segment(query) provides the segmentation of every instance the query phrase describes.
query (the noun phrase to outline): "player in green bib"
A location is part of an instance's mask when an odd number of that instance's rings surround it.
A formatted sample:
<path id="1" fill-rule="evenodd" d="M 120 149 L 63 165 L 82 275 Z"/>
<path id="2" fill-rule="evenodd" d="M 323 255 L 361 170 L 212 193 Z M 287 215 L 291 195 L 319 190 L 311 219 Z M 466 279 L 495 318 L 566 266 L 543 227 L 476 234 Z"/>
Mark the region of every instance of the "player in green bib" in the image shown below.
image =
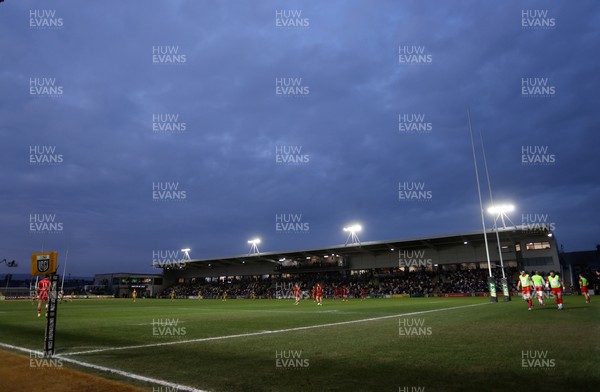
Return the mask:
<path id="1" fill-rule="evenodd" d="M 543 288 L 545 284 L 545 282 L 544 278 L 540 275 L 539 271 L 535 271 L 535 274 L 531 276 L 531 277 L 538 300 L 539 304 L 544 307 L 543 296 Z"/>
<path id="2" fill-rule="evenodd" d="M 588 280 L 581 274 L 579 274 L 579 284 L 581 292 L 585 297 L 586 298 L 585 302 L 590 304 L 590 297 L 588 291 Z"/>
<path id="3" fill-rule="evenodd" d="M 530 312 L 533 308 L 531 296 L 531 279 L 524 269 L 519 276 L 519 280 L 517 286 L 517 290 L 522 289 L 522 295 L 524 300 L 528 302 Z"/>
<path id="4" fill-rule="evenodd" d="M 561 280 L 559 275 L 555 274 L 552 270 L 547 278 L 548 283 L 556 299 L 556 302 L 559 310 L 563 310 L 563 304 L 562 293 L 564 286 Z"/>

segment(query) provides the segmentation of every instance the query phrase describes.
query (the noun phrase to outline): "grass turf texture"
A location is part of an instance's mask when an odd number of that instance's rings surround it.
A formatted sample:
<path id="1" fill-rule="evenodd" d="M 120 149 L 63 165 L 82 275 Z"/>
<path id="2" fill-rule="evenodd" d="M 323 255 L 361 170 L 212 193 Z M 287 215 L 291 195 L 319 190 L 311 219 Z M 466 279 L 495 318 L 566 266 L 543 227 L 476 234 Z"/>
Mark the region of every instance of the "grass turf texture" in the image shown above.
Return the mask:
<path id="1" fill-rule="evenodd" d="M 68 357 L 82 361 L 211 391 L 313 391 L 327 390 L 397 391 L 401 388 L 422 388 L 426 391 L 519 390 L 523 384 L 551 379 L 553 387 L 563 390 L 587 390 L 600 382 L 596 366 L 600 359 L 600 299 L 586 305 L 581 297 L 566 297 L 564 310 L 558 311 L 552 300 L 530 312 L 524 302 L 516 297 L 509 303 L 488 304 L 489 298 L 382 299 L 352 300 L 348 304 L 326 299 L 321 307 L 308 300 L 295 307 L 292 300 L 175 300 L 138 299 L 135 304 L 130 300 L 81 300 L 59 305 L 56 340 L 57 355 L 97 349 L 162 343 L 310 326 L 477 304 L 483 305 L 413 315 L 293 331 L 180 344 L 90 353 Z M 37 350 L 43 348 L 44 320 L 36 317 L 35 307 L 28 301 L 1 301 L 0 306 L 0 342 Z M 546 351 L 554 366 L 539 362 L 530 367 L 522 367 L 522 351 Z M 301 367 L 276 367 L 276 355 L 299 355 Z M 177 321 L 177 325 L 156 329 L 152 322 Z M 153 385 L 122 379 L 151 391 Z"/>

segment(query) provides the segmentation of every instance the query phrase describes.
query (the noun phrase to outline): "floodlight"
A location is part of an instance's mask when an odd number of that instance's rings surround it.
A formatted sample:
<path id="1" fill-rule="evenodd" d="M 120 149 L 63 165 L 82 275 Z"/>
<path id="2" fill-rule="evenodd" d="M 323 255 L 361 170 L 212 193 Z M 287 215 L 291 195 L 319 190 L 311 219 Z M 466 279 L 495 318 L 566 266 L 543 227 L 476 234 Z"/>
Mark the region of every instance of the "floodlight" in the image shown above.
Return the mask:
<path id="1" fill-rule="evenodd" d="M 504 205 L 499 205 L 488 208 L 488 213 L 493 214 L 506 214 L 507 212 L 511 212 L 515 209 L 514 205 L 508 204 Z"/>
<path id="2" fill-rule="evenodd" d="M 348 232 L 359 232 L 362 230 L 362 226 L 358 224 L 356 224 L 351 226 L 343 228 L 344 231 Z"/>
<path id="3" fill-rule="evenodd" d="M 191 256 L 190 258 L 189 252 L 192 250 L 189 248 L 185 248 L 180 250 L 183 252 L 183 256 L 181 261 L 184 262 L 191 261 Z M 180 268 L 182 268 L 181 265 Z"/>
<path id="4" fill-rule="evenodd" d="M 346 227 L 344 227 L 342 231 L 349 232 L 349 234 L 345 244 L 345 247 L 349 243 L 356 244 L 360 245 L 360 241 L 356 233 L 361 231 L 362 230 L 362 226 L 358 224 L 353 224 L 353 225 Z"/>
<path id="5" fill-rule="evenodd" d="M 247 241 L 251 246 L 251 248 L 249 254 L 249 255 L 253 254 L 257 254 L 260 253 L 257 245 L 262 242 L 261 241 L 260 238 L 257 238 Z"/>

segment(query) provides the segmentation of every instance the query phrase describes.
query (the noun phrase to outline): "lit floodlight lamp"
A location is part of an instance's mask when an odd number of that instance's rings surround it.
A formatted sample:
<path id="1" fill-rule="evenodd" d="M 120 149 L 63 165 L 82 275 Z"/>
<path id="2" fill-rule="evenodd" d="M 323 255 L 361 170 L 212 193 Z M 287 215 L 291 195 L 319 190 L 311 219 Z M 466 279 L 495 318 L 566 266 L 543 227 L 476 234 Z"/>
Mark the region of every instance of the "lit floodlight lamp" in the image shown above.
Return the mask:
<path id="1" fill-rule="evenodd" d="M 180 250 L 184 253 L 181 261 L 185 262 L 190 261 L 191 261 L 191 256 L 190 258 L 189 252 L 192 250 L 189 248 L 185 248 Z"/>
<path id="2" fill-rule="evenodd" d="M 362 230 L 362 226 L 358 224 L 356 224 L 351 226 L 343 228 L 344 231 L 355 232 L 353 233 L 359 232 Z"/>
<path id="3" fill-rule="evenodd" d="M 505 205 L 499 205 L 488 208 L 488 212 L 491 214 L 506 214 L 507 212 L 511 212 L 515 209 L 514 205 L 507 204 Z"/>
<path id="4" fill-rule="evenodd" d="M 346 246 L 350 243 L 353 245 L 360 245 L 360 241 L 356 233 L 361 231 L 362 230 L 362 226 L 358 224 L 356 224 L 343 228 L 343 231 L 348 232 L 349 232 L 345 245 Z"/>
<path id="5" fill-rule="evenodd" d="M 506 219 L 515 226 L 508 216 L 507 213 L 511 212 L 515 210 L 515 206 L 511 204 L 505 204 L 503 205 L 495 205 L 488 208 L 488 213 L 495 215 L 494 224 L 494 229 L 497 229 L 497 223 L 498 219 L 501 219 L 504 229 L 506 229 L 506 225 L 505 220 Z"/>
<path id="6" fill-rule="evenodd" d="M 247 241 L 251 246 L 250 250 L 249 255 L 255 254 L 259 254 L 260 253 L 257 245 L 261 243 L 261 242 L 260 238 L 257 238 Z"/>

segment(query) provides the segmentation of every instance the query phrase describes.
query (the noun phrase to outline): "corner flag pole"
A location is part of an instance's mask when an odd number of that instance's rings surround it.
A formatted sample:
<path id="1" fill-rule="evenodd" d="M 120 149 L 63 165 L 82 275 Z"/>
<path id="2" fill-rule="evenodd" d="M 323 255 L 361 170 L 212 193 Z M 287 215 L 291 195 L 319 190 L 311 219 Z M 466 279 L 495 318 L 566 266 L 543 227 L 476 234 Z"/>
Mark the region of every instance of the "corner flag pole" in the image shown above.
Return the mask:
<path id="1" fill-rule="evenodd" d="M 480 207 L 485 246 L 488 265 L 489 275 L 488 282 L 490 293 L 490 302 L 497 302 L 497 297 L 495 283 L 492 274 L 490 258 L 489 249 L 485 224 L 485 220 L 481 190 L 478 172 L 474 141 L 472 127 L 471 122 L 470 109 L 467 109 L 470 136 L 472 148 L 473 156 L 476 178 Z"/>

